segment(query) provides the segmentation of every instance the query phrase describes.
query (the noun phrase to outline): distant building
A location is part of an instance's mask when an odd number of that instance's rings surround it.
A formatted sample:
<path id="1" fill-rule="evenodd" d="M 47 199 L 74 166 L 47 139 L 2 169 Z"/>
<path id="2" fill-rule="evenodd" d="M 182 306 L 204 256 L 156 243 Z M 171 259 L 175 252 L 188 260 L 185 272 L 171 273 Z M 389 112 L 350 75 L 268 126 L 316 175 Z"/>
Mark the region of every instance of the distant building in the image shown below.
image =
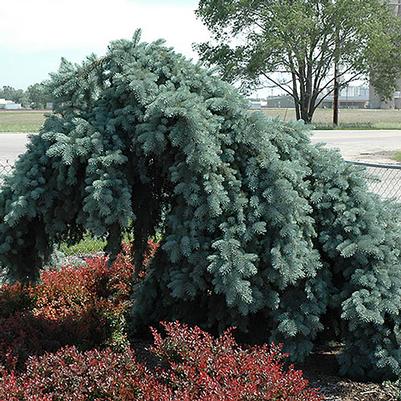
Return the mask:
<path id="1" fill-rule="evenodd" d="M 22 105 L 18 103 L 10 102 L 5 105 L 5 110 L 18 110 L 22 109 Z"/>
<path id="2" fill-rule="evenodd" d="M 251 110 L 258 110 L 262 109 L 262 105 L 261 102 L 249 101 L 249 104 L 248 109 Z"/>
<path id="3" fill-rule="evenodd" d="M 259 110 L 266 107 L 267 105 L 267 103 L 265 99 L 255 98 L 248 98 L 248 109 L 253 110 Z"/>
<path id="4" fill-rule="evenodd" d="M 264 107 L 271 108 L 293 108 L 294 106 L 294 100 L 291 96 L 287 95 L 281 95 L 277 96 L 272 96 L 267 98 L 266 101 L 266 106 Z"/>
<path id="5" fill-rule="evenodd" d="M 359 109 L 368 108 L 369 104 L 369 87 L 364 85 L 359 86 L 347 86 L 340 91 L 339 100 L 339 108 L 346 108 Z M 294 108 L 294 99 L 289 95 L 283 95 L 279 96 L 271 96 L 264 100 L 259 100 L 257 104 L 255 101 L 250 99 L 250 109 L 265 108 Z M 320 108 L 333 108 L 333 94 L 326 95 L 319 105 Z M 318 102 L 325 95 L 325 93 L 318 98 Z"/>
<path id="6" fill-rule="evenodd" d="M 17 110 L 22 109 L 22 105 L 18 103 L 12 102 L 14 101 L 4 99 L 0 99 L 0 110 Z"/>
<path id="7" fill-rule="evenodd" d="M 364 85 L 360 86 L 348 86 L 342 89 L 341 90 L 339 96 L 339 108 L 359 109 L 368 108 L 370 99 L 369 94 L 369 87 Z M 329 95 L 324 99 L 320 105 L 320 107 L 327 108 L 333 108 L 333 95 Z"/>

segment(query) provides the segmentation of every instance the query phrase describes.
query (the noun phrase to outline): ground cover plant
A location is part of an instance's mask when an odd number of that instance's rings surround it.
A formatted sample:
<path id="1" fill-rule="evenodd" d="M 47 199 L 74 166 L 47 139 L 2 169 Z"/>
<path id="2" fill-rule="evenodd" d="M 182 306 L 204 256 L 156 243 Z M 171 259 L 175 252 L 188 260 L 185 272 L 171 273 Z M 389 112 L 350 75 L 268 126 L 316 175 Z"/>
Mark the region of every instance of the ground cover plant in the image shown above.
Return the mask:
<path id="1" fill-rule="evenodd" d="M 129 257 L 130 251 L 128 245 L 124 245 L 113 266 L 109 268 L 107 259 L 103 256 L 87 258 L 78 266 L 67 265 L 42 271 L 39 283 L 24 285 L 19 282 L 12 284 L 5 284 L 0 287 L 0 365 L 9 370 L 22 368 L 29 356 L 55 351 L 64 346 L 76 346 L 80 350 L 109 347 L 115 350 L 125 349 L 128 344 L 126 317 L 131 301 L 134 269 Z M 149 241 L 145 263 L 148 263 L 158 247 L 157 243 Z"/>
<path id="2" fill-rule="evenodd" d="M 63 61 L 59 72 L 53 75 L 50 88 L 55 97 L 55 112 L 46 121 L 39 135 L 33 137 L 26 153 L 17 161 L 13 174 L 7 177 L 0 191 L 0 264 L 7 266 L 10 279 L 34 282 L 56 246 L 66 240 L 78 243 L 88 232 L 99 237 L 107 237 L 106 253 L 112 266 L 121 249 L 122 238 L 128 233 L 134 238 L 131 258 L 136 268 L 134 282 L 136 288 L 129 320 L 136 334 L 163 320 L 187 322 L 217 333 L 236 325 L 243 341 L 283 343 L 292 360 L 301 361 L 312 352 L 315 345 L 335 341 L 345 345 L 340 359 L 341 372 L 354 376 L 381 378 L 401 374 L 401 356 L 399 335 L 401 300 L 401 231 L 397 209 L 370 193 L 360 169 L 344 162 L 338 153 L 311 145 L 304 125 L 272 120 L 261 114 L 246 111 L 247 102 L 228 84 L 164 46 L 162 42 L 141 43 L 138 34 L 132 39 L 113 42 L 104 58 L 91 56 L 80 66 Z M 158 232 L 161 238 L 160 246 L 144 274 L 147 243 Z"/>

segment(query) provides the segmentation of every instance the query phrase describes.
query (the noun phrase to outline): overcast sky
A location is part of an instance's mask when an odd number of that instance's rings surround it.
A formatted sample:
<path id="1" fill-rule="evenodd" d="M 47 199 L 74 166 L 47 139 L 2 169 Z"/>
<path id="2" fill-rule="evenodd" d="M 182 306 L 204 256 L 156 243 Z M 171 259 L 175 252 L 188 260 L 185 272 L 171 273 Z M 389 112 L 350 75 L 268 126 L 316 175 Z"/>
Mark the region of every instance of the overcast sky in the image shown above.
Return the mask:
<path id="1" fill-rule="evenodd" d="M 166 39 L 168 45 L 189 57 L 195 57 L 191 43 L 208 40 L 208 32 L 196 18 L 194 12 L 198 4 L 198 0 L 24 0 L 12 1 L 0 0 L 0 86 L 9 85 L 24 89 L 29 85 L 47 78 L 49 72 L 57 70 L 61 56 L 73 61 L 80 61 L 88 54 L 94 52 L 100 55 L 104 53 L 108 43 L 112 40 L 122 38 L 130 38 L 136 28 L 141 28 L 143 40 L 150 41 L 160 38 Z"/>

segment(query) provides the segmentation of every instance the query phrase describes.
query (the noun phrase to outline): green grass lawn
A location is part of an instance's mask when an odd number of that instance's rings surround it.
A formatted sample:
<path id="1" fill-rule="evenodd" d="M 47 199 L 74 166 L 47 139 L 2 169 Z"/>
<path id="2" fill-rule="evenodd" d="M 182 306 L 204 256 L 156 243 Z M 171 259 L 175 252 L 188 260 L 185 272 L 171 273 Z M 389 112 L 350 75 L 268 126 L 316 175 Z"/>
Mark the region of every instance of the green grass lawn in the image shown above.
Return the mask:
<path id="1" fill-rule="evenodd" d="M 340 109 L 340 124 L 338 128 L 343 129 L 401 129 L 401 110 Z M 45 113 L 41 111 L 0 111 L 0 132 L 38 132 L 45 119 Z M 332 110 L 328 109 L 318 109 L 315 114 L 313 125 L 318 129 L 332 129 Z M 295 119 L 295 109 L 262 109 L 266 114 L 272 117 L 278 117 L 287 121 Z"/>
<path id="2" fill-rule="evenodd" d="M 401 151 L 396 151 L 393 156 L 393 158 L 392 156 L 393 160 L 401 163 Z"/>
<path id="3" fill-rule="evenodd" d="M 85 255 L 92 254 L 103 251 L 106 244 L 106 241 L 98 238 L 94 238 L 87 234 L 82 241 L 75 245 L 68 246 L 65 242 L 62 244 L 59 249 L 61 252 L 67 256 Z"/>
<path id="4" fill-rule="evenodd" d="M 31 132 L 38 132 L 43 123 L 45 119 L 45 113 L 42 111 L 0 111 L 0 132 L 20 132 L 24 133 Z"/>
<path id="5" fill-rule="evenodd" d="M 340 109 L 339 116 L 339 129 L 401 129 L 401 110 L 380 110 L 358 109 Z M 317 129 L 332 129 L 332 109 L 319 109 L 315 112 L 313 124 Z M 295 119 L 295 109 L 262 109 L 266 114 L 272 117 L 278 117 L 287 121 Z"/>
<path id="6" fill-rule="evenodd" d="M 105 239 L 100 238 L 96 238 L 90 235 L 91 234 L 86 234 L 82 240 L 77 244 L 73 245 L 69 245 L 66 243 L 62 243 L 59 248 L 62 253 L 67 256 L 88 255 L 97 253 L 103 251 L 107 243 Z M 127 233 L 123 237 L 123 242 L 129 243 L 133 240 Z M 153 240 L 157 242 L 161 240 L 161 236 L 159 233 Z"/>

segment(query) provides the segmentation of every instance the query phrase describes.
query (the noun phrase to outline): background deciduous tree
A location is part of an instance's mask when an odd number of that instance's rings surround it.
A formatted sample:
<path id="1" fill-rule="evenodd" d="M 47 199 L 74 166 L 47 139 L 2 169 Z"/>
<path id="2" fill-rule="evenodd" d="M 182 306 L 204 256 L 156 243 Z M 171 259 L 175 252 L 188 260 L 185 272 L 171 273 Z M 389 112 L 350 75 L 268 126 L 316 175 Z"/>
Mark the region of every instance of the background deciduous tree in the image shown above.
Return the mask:
<path id="1" fill-rule="evenodd" d="M 335 62 L 339 64 L 338 80 L 340 88 L 357 79 L 365 78 L 370 75 L 379 94 L 384 98 L 393 94 L 397 77 L 401 74 L 401 21 L 393 15 L 388 7 L 379 0 L 200 0 L 197 15 L 211 32 L 212 38 L 211 42 L 195 44 L 195 47 L 204 63 L 218 67 L 223 77 L 232 82 L 240 82 L 244 90 L 253 89 L 269 85 L 277 87 L 294 99 L 297 119 L 302 119 L 306 122 L 311 122 L 314 112 L 324 98 L 333 93 Z"/>
<path id="2" fill-rule="evenodd" d="M 16 89 L 10 86 L 3 86 L 0 90 L 0 98 L 5 98 L 3 99 L 11 100 L 14 102 L 24 104 L 26 103 L 26 95 L 23 89 Z"/>
<path id="3" fill-rule="evenodd" d="M 47 103 L 52 101 L 52 97 L 44 83 L 36 83 L 29 86 L 27 90 L 27 99 L 31 108 L 37 109 L 46 108 Z"/>

